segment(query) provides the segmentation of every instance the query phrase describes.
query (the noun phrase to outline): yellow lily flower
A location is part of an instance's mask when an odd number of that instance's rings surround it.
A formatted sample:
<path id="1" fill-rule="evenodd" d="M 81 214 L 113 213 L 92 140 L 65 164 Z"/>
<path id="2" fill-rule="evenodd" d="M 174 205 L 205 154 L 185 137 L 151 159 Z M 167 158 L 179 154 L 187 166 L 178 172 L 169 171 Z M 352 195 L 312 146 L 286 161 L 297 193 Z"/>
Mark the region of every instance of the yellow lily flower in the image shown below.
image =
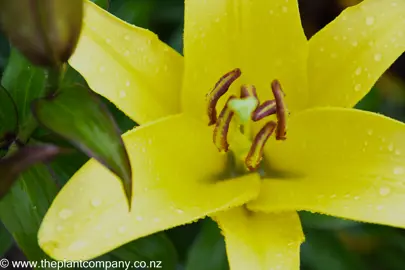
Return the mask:
<path id="1" fill-rule="evenodd" d="M 351 109 L 368 91 L 385 70 L 401 55 L 405 48 L 405 0 L 368 0 L 348 9 L 308 41 L 302 30 L 297 1 L 288 0 L 255 1 L 209 0 L 185 0 L 184 58 L 162 42 L 151 32 L 127 24 L 86 1 L 84 27 L 79 44 L 71 63 L 87 80 L 91 88 L 107 98 L 141 125 L 123 136 L 129 152 L 134 175 L 132 210 L 128 212 L 125 195 L 117 178 L 93 159 L 77 172 L 59 194 L 45 217 L 39 233 L 39 244 L 52 258 L 77 260 L 93 258 L 135 239 L 209 216 L 216 220 L 223 231 L 231 269 L 299 269 L 299 247 L 304 239 L 297 211 L 304 210 L 367 222 L 405 227 L 405 210 L 403 206 L 405 191 L 405 124 L 377 114 Z M 232 102 L 225 103 L 231 95 L 239 96 L 241 84 L 251 99 L 254 85 L 261 105 L 275 106 L 277 118 L 270 116 L 245 127 L 245 136 L 237 135 L 236 123 L 252 111 L 242 111 L 248 100 L 231 98 Z M 251 159 L 245 163 L 253 172 L 234 177 L 226 176 L 232 155 L 221 153 L 228 145 L 236 163 L 245 161 L 239 157 L 247 145 Z M 267 172 L 264 177 L 253 171 L 259 165 Z M 215 114 L 215 108 L 226 108 L 221 115 Z M 214 107 L 219 97 L 231 83 L 230 88 Z M 217 127 L 208 126 L 208 114 Z M 269 137 L 274 129 L 279 140 Z M 256 117 L 257 103 L 250 107 Z M 282 95 L 277 82 L 281 84 L 286 95 Z M 273 80 L 274 97 L 270 87 Z"/>

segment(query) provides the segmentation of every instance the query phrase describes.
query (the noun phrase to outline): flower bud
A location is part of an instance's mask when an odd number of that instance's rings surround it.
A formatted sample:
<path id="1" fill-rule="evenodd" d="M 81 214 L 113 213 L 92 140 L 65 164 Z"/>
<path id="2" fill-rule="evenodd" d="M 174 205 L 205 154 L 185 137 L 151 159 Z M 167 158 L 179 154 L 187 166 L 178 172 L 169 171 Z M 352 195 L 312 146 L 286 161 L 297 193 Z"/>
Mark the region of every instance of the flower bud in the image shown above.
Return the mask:
<path id="1" fill-rule="evenodd" d="M 73 52 L 77 44 L 82 24 L 83 10 L 83 0 L 0 0 L 0 23 L 3 31 L 8 37 L 13 45 L 19 50 L 34 64 L 42 66 L 56 66 L 68 60 Z"/>

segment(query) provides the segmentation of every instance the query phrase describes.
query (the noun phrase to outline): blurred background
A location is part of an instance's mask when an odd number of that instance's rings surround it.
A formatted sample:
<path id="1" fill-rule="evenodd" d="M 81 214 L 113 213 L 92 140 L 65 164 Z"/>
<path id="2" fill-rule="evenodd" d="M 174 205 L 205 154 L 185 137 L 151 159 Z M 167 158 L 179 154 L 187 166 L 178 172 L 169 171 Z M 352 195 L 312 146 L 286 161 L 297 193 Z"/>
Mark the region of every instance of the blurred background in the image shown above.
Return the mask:
<path id="1" fill-rule="evenodd" d="M 378 270 L 405 270 L 405 230 L 382 226 L 353 222 L 325 216 L 302 212 L 300 216 L 304 227 L 306 238 L 301 250 L 302 269 L 311 270 L 359 270 L 363 269 Z M 224 241 L 215 223 L 208 219 L 196 223 L 178 228 L 136 241 L 98 259 L 147 260 L 163 260 L 163 269 L 218 270 L 228 269 Z M 182 41 L 184 6 L 183 0 L 121 0 L 94 1 L 125 21 L 151 30 L 172 47 L 182 54 Z M 356 106 L 362 109 L 377 112 L 405 122 L 405 58 L 401 57 L 379 81 L 368 95 Z M 339 14 L 345 7 L 361 2 L 357 0 L 300 0 L 301 14 L 306 34 L 309 38 Z M 53 164 L 54 168 L 61 176 L 62 185 L 76 169 L 88 159 L 77 152 L 75 157 L 61 158 Z M 0 256 L 15 260 L 25 258 L 13 241 L 0 222 Z M 136 125 L 112 105 L 105 101 L 113 112 L 123 132 Z M 0 37 L 0 72 L 3 72 L 9 56 L 9 46 L 6 38 Z"/>

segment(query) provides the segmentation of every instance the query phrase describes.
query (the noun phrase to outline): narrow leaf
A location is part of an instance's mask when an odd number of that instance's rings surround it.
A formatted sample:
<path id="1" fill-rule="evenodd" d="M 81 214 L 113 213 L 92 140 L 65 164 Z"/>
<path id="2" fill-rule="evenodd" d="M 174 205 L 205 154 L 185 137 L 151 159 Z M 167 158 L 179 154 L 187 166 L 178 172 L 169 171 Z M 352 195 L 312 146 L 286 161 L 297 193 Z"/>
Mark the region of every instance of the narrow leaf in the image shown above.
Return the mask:
<path id="1" fill-rule="evenodd" d="M 0 257 L 4 256 L 4 255 L 11 247 L 13 243 L 13 240 L 11 236 L 1 222 L 0 223 Z"/>
<path id="2" fill-rule="evenodd" d="M 5 155 L 9 147 L 14 140 L 18 130 L 18 115 L 16 106 L 13 100 L 8 92 L 4 88 L 0 86 L 0 158 Z"/>
<path id="3" fill-rule="evenodd" d="M 120 261 L 133 263 L 136 261 L 144 261 L 148 264 L 144 268 L 175 270 L 176 268 L 178 255 L 175 248 L 171 241 L 166 237 L 164 233 L 158 233 L 153 235 L 136 240 L 125 245 L 111 252 L 103 257 L 109 261 Z"/>
<path id="4" fill-rule="evenodd" d="M 132 193 L 132 182 L 131 169 L 127 152 L 120 136 L 120 132 L 115 122 L 103 103 L 97 97 L 91 90 L 78 85 L 61 88 L 59 94 L 47 99 L 39 99 L 33 103 L 33 111 L 39 123 L 50 130 L 62 136 L 88 155 L 89 157 L 93 157 L 103 164 L 119 177 L 122 181 L 125 192 L 129 201 L 130 201 Z"/>
<path id="5" fill-rule="evenodd" d="M 45 214 L 57 192 L 57 187 L 50 174 L 44 165 L 38 164 L 21 174 L 18 180 L 7 195 L 0 201 L 0 218 L 2 222 L 7 229 L 13 236 L 18 245 L 28 259 L 32 261 L 39 261 L 43 259 L 49 259 L 39 247 L 37 241 L 37 232 L 41 222 Z"/>
<path id="6" fill-rule="evenodd" d="M 33 121 L 33 117 L 30 109 L 30 105 L 33 100 L 43 95 L 45 84 L 45 73 L 43 69 L 34 66 L 15 49 L 12 49 L 8 63 L 1 82 L 4 87 L 9 93 L 16 105 L 18 111 L 19 121 L 19 130 L 21 131 L 26 129 Z"/>
<path id="7" fill-rule="evenodd" d="M 19 175 L 33 165 L 40 162 L 44 162 L 48 161 L 63 151 L 61 149 L 55 146 L 51 145 L 39 145 L 37 146 L 27 146 L 17 151 L 17 152 L 10 156 L 1 160 L 0 161 L 0 200 L 5 196 L 12 186 L 15 181 L 17 180 Z"/>
<path id="8" fill-rule="evenodd" d="M 102 8 L 106 10 L 108 10 L 109 9 L 110 1 L 111 0 L 90 0 Z"/>
<path id="9" fill-rule="evenodd" d="M 202 222 L 202 227 L 201 231 L 197 237 L 191 248 L 189 252 L 187 261 L 186 266 L 186 270 L 203 270 L 207 269 L 218 270 L 224 270 L 229 269 L 226 253 L 224 239 L 216 223 L 209 219 L 207 219 Z"/>

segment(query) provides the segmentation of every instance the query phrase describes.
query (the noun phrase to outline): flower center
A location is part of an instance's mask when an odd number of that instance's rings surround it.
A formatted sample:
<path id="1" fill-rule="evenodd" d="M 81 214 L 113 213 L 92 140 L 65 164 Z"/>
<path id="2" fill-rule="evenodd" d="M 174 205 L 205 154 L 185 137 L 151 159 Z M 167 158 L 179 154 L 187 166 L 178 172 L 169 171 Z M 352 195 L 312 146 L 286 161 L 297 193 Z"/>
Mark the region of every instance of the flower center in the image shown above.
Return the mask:
<path id="1" fill-rule="evenodd" d="M 271 135 L 275 132 L 277 140 L 285 140 L 286 136 L 288 111 L 284 99 L 285 95 L 278 80 L 274 80 L 271 84 L 271 88 L 274 96 L 274 100 L 265 100 L 261 104 L 254 85 L 242 85 L 240 91 L 239 97 L 232 95 L 229 97 L 225 105 L 217 117 L 216 106 L 221 97 L 226 93 L 233 82 L 241 76 L 241 71 L 238 67 L 222 76 L 211 91 L 207 95 L 208 103 L 207 112 L 209 119 L 209 125 L 215 125 L 213 136 L 213 142 L 221 152 L 228 152 L 229 148 L 228 137 L 229 129 L 234 116 L 237 116 L 239 128 L 241 133 L 251 138 L 247 135 L 250 131 L 250 125 L 251 121 L 256 122 L 263 119 L 268 116 L 276 114 L 278 121 L 270 121 L 266 122 L 252 140 L 250 148 L 244 159 L 244 164 L 249 171 L 255 171 L 259 166 L 263 157 L 264 146 Z"/>

